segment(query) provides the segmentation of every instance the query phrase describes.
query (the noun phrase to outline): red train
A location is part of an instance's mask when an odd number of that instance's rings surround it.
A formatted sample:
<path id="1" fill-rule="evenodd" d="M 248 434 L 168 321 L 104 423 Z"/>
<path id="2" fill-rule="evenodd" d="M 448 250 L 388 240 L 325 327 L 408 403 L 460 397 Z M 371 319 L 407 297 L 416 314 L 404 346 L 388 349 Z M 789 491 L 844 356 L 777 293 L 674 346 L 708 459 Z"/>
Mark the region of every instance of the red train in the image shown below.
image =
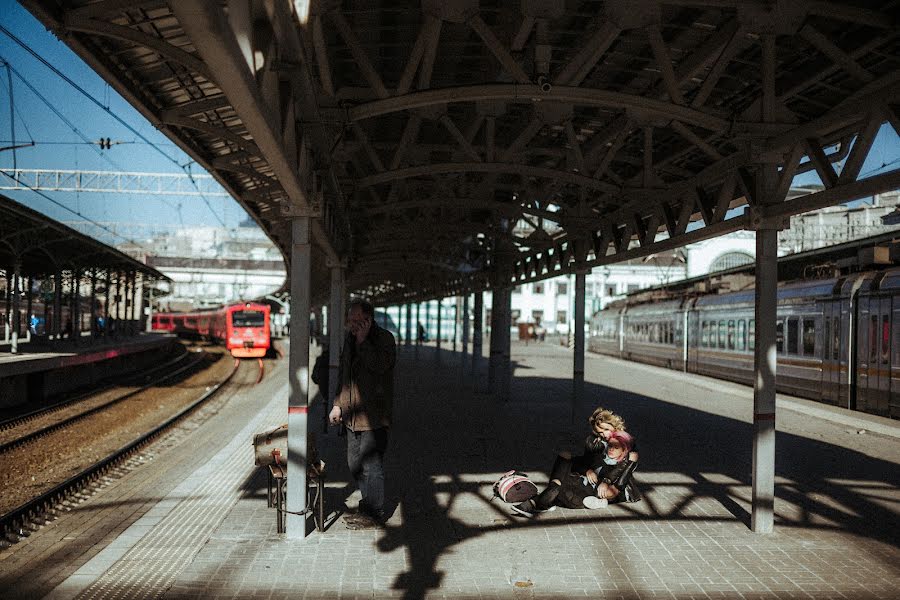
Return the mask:
<path id="1" fill-rule="evenodd" d="M 181 335 L 188 335 L 225 343 L 226 347 L 235 358 L 260 358 L 266 355 L 270 347 L 270 306 L 266 304 L 248 302 L 226 306 L 213 310 L 190 312 L 156 313 L 152 320 L 152 329 L 159 331 L 166 331 Z"/>

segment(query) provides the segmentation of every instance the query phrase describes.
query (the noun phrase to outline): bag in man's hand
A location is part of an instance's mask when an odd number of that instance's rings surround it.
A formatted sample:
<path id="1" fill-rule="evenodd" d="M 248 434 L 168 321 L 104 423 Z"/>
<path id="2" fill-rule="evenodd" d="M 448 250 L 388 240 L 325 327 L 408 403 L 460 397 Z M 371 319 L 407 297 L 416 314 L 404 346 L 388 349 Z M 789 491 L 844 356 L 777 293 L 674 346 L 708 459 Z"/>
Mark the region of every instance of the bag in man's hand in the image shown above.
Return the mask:
<path id="1" fill-rule="evenodd" d="M 511 470 L 502 475 L 493 485 L 494 498 L 499 498 L 505 502 L 510 503 L 520 503 L 533 497 L 538 494 L 537 486 L 528 478 L 527 474 L 519 471 Z"/>

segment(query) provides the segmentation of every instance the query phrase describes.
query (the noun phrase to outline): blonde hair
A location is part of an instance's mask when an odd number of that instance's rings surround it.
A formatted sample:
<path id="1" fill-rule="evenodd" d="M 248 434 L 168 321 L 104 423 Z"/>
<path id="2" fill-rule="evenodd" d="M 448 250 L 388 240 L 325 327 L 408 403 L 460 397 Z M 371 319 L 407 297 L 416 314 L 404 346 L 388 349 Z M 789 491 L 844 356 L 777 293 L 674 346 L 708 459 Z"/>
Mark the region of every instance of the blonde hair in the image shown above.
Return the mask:
<path id="1" fill-rule="evenodd" d="M 593 428 L 597 422 L 604 422 L 609 424 L 617 431 L 625 431 L 625 422 L 620 416 L 608 410 L 599 407 L 594 410 L 589 420 L 589 425 Z"/>

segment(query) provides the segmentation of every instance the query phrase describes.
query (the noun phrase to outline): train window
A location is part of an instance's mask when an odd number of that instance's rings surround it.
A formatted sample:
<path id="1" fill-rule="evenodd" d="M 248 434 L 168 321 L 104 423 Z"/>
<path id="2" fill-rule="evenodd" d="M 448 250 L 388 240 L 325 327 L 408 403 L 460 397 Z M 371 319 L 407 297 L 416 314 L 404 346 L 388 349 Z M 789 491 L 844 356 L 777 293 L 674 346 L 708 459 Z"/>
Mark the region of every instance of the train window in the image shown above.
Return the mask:
<path id="1" fill-rule="evenodd" d="M 886 315 L 882 315 L 882 347 L 881 351 L 882 357 L 882 362 L 886 364 L 888 362 L 889 358 L 890 329 L 889 316 L 885 314 Z"/>
<path id="2" fill-rule="evenodd" d="M 243 311 L 234 311 L 232 314 L 232 323 L 234 327 L 263 327 L 265 322 L 263 311 L 241 310 Z"/>
<path id="3" fill-rule="evenodd" d="M 870 363 L 876 363 L 878 346 L 878 337 L 877 333 L 878 325 L 878 319 L 877 315 L 871 315 L 870 319 L 869 336 L 869 359 Z"/>
<path id="4" fill-rule="evenodd" d="M 895 366 L 900 366 L 900 318 L 897 318 L 897 313 L 895 312 L 893 321 L 894 335 L 893 357 L 892 364 Z"/>
<path id="5" fill-rule="evenodd" d="M 784 353 L 784 321 L 780 319 L 776 321 L 776 349 L 778 353 Z"/>
<path id="6" fill-rule="evenodd" d="M 787 320 L 787 354 L 799 354 L 799 337 L 798 333 L 799 329 L 799 323 L 797 317 L 792 317 Z"/>
<path id="7" fill-rule="evenodd" d="M 751 353 L 756 347 L 756 319 L 750 319 L 749 323 L 747 327 L 747 348 Z"/>
<path id="8" fill-rule="evenodd" d="M 709 343 L 709 322 L 704 320 L 702 323 L 701 332 L 701 347 L 708 347 Z"/>
<path id="9" fill-rule="evenodd" d="M 727 345 L 729 350 L 735 350 L 735 337 L 736 333 L 735 320 L 729 320 L 727 328 Z"/>
<path id="10" fill-rule="evenodd" d="M 840 357 L 841 336 L 840 317 L 834 317 L 832 331 L 832 359 L 839 359 Z"/>
<path id="11" fill-rule="evenodd" d="M 806 356 L 813 356 L 815 353 L 815 320 L 812 318 L 803 318 L 802 323 L 802 338 L 803 354 Z"/>
<path id="12" fill-rule="evenodd" d="M 718 347 L 724 349 L 726 346 L 726 330 L 727 326 L 725 320 L 720 320 L 718 324 Z"/>
<path id="13" fill-rule="evenodd" d="M 737 322 L 737 350 L 743 351 L 746 350 L 746 322 L 743 318 Z"/>

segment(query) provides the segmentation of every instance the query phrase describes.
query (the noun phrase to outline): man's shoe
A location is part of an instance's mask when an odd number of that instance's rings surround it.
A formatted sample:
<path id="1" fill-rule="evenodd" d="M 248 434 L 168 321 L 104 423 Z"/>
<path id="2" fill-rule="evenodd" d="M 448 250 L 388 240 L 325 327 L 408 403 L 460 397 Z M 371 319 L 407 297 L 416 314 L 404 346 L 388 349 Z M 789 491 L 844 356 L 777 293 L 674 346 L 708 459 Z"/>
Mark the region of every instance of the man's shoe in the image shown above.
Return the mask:
<path id="1" fill-rule="evenodd" d="M 376 529 L 384 527 L 384 521 L 378 519 L 368 515 L 356 515 L 356 518 L 352 519 L 345 519 L 345 526 L 349 529 L 353 530 Z"/>
<path id="2" fill-rule="evenodd" d="M 516 513 L 527 518 L 534 518 L 538 512 L 533 501 L 531 500 L 527 500 L 519 504 L 511 506 L 511 510 Z"/>
<path id="3" fill-rule="evenodd" d="M 605 498 L 599 498 L 595 496 L 588 496 L 583 499 L 583 505 L 589 509 L 593 509 L 604 508 L 608 506 L 608 500 Z"/>

